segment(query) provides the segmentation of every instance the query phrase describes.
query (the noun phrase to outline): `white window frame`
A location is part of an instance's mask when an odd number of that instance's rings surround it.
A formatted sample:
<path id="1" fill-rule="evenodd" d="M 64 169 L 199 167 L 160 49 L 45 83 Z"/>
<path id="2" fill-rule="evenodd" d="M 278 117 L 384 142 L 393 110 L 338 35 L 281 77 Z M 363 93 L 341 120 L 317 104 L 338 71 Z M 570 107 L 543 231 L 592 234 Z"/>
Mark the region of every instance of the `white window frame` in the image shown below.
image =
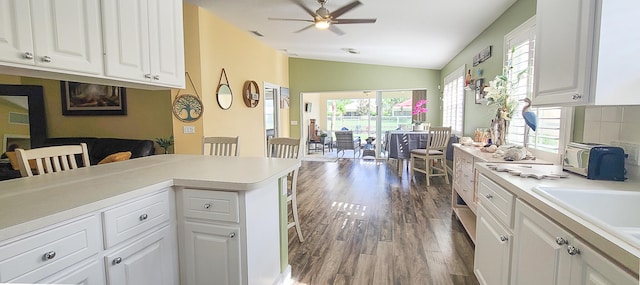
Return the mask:
<path id="1" fill-rule="evenodd" d="M 557 164 L 561 164 L 561 156 L 566 145 L 570 141 L 573 117 L 573 108 L 569 107 L 562 107 L 559 129 L 559 141 L 557 153 L 536 149 L 533 146 L 529 145 L 529 141 L 534 140 L 536 134 L 528 129 L 528 135 L 524 139 L 524 144 L 533 155 L 544 160 Z M 523 38 L 528 39 L 535 43 L 535 16 L 534 16 L 504 36 L 504 55 L 505 65 L 509 64 L 507 61 L 511 52 L 511 45 L 512 41 L 517 41 L 521 43 Z M 535 58 L 535 51 L 532 45 L 529 52 L 534 54 L 533 58 L 530 60 L 529 65 L 531 69 L 528 74 L 529 78 L 527 90 L 527 97 L 532 98 L 533 87 L 533 62 Z M 514 112 L 521 112 L 521 107 Z M 520 102 L 519 106 L 523 106 L 524 102 Z M 536 108 L 532 108 L 532 111 L 536 111 Z M 514 114 L 514 117 L 519 116 Z M 525 130 L 525 136 L 527 133 Z"/>
<path id="2" fill-rule="evenodd" d="M 464 81 L 466 66 L 462 64 L 462 66 L 453 71 L 446 76 L 444 79 L 442 102 L 443 126 L 451 126 L 451 133 L 459 136 L 463 136 L 464 130 L 464 109 L 465 101 Z"/>

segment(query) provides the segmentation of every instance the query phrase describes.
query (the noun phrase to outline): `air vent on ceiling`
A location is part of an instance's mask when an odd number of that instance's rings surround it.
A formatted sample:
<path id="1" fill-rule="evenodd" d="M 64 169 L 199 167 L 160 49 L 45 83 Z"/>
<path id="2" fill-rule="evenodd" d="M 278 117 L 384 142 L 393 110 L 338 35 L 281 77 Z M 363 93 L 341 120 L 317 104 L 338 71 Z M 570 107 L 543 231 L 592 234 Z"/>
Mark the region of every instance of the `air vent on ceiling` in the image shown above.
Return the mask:
<path id="1" fill-rule="evenodd" d="M 24 113 L 21 113 L 9 112 L 9 123 L 12 124 L 29 124 L 29 118 L 28 114 Z"/>
<path id="2" fill-rule="evenodd" d="M 251 32 L 251 33 L 259 37 L 264 37 L 264 35 L 257 31 L 253 30 L 249 32 Z"/>

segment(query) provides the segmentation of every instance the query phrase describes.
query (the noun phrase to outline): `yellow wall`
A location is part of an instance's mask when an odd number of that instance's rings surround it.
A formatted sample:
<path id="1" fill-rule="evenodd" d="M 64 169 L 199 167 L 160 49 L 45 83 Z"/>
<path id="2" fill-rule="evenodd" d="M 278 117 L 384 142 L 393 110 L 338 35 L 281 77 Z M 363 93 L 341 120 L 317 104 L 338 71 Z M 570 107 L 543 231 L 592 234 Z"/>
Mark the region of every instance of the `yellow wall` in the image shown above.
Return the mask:
<path id="1" fill-rule="evenodd" d="M 204 105 L 204 113 L 201 119 L 189 125 L 196 126 L 196 134 L 182 134 L 182 128 L 185 124 L 173 118 L 176 141 L 176 152 L 181 153 L 201 153 L 201 136 L 240 136 L 240 156 L 264 156 L 265 146 L 263 88 L 265 82 L 288 87 L 288 59 L 286 55 L 258 41 L 250 34 L 231 25 L 205 9 L 185 3 L 184 9 L 185 51 L 186 70 L 192 78 Z M 215 95 L 222 69 L 225 68 L 233 96 L 233 103 L 230 109 L 224 111 L 218 106 Z M 243 85 L 246 80 L 256 81 L 260 87 L 261 100 L 256 108 L 250 108 L 245 105 L 242 96 Z M 288 128 L 281 133 L 289 134 Z M 192 89 L 189 82 L 188 89 Z"/>
<path id="2" fill-rule="evenodd" d="M 28 110 L 21 107 L 8 101 L 0 100 L 0 114 L 4 115 L 0 120 L 0 139 L 3 139 L 3 135 L 11 135 L 14 137 L 17 135 L 21 137 L 30 135 L 29 125 L 25 124 L 10 124 L 8 118 L 9 112 L 20 113 L 28 115 Z M 0 152 L 4 152 L 6 150 L 3 148 Z M 26 96 L 22 98 L 26 100 Z M 28 145 L 23 146 L 28 148 Z M 0 141 L 1 146 L 2 141 Z"/>

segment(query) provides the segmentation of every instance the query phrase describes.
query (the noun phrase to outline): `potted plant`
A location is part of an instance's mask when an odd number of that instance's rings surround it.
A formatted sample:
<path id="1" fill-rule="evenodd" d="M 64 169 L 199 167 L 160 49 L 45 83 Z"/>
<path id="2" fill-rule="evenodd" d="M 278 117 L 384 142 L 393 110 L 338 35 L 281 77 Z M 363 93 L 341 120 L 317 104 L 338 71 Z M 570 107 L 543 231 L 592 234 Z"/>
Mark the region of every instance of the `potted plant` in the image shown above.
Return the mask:
<path id="1" fill-rule="evenodd" d="M 426 108 L 427 100 L 422 99 L 422 100 L 417 101 L 415 106 L 411 114 L 416 116 L 416 119 L 413 120 L 413 130 L 416 131 L 421 131 L 425 130 L 425 128 L 424 121 L 420 120 L 420 114 L 427 113 L 428 109 Z"/>
<path id="2" fill-rule="evenodd" d="M 174 138 L 172 134 L 168 139 L 164 138 L 156 138 L 155 142 L 161 147 L 163 148 L 164 152 L 164 154 L 168 154 L 168 150 L 174 143 Z"/>

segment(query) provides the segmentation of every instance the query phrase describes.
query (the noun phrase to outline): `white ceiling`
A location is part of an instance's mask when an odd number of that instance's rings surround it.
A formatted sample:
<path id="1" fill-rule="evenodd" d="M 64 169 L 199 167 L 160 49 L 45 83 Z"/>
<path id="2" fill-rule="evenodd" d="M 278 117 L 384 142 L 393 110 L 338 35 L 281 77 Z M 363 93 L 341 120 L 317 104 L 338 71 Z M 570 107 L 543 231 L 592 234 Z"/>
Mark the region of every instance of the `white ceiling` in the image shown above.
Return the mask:
<path id="1" fill-rule="evenodd" d="M 246 31 L 257 31 L 265 36 L 256 38 L 277 50 L 282 50 L 288 53 L 290 57 L 395 66 L 440 69 L 447 63 L 517 0 L 408 0 L 385 1 L 377 0 L 360 0 L 363 4 L 338 18 L 378 18 L 375 24 L 359 24 L 337 25 L 347 34 L 340 36 L 328 30 L 309 29 L 299 33 L 293 33 L 311 23 L 304 22 L 271 21 L 266 18 L 285 18 L 312 19 L 305 11 L 289 0 L 185 0 L 205 8 L 226 21 Z M 328 0 L 326 7 L 330 12 L 349 3 L 353 0 Z M 321 6 L 314 0 L 300 0 L 309 8 L 314 11 Z M 358 50 L 361 54 L 350 54 L 344 51 L 345 47 Z"/>

